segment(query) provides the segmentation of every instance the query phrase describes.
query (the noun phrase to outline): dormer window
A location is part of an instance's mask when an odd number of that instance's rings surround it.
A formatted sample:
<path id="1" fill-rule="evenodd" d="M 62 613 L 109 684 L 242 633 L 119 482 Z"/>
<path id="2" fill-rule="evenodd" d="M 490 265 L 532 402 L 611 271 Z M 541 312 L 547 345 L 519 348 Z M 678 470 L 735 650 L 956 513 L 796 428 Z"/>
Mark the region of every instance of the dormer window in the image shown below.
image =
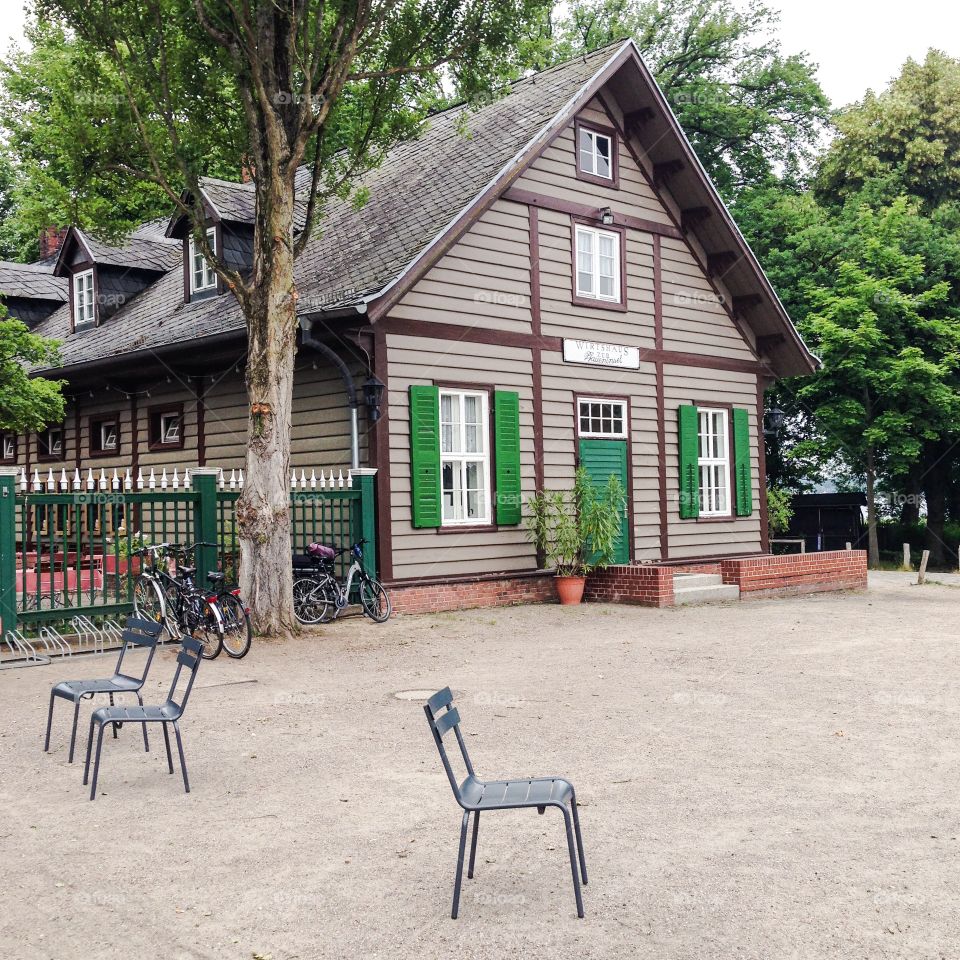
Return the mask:
<path id="1" fill-rule="evenodd" d="M 80 330 L 95 325 L 95 318 L 94 276 L 92 268 L 75 274 L 73 278 L 73 291 L 74 325 L 75 330 Z"/>
<path id="2" fill-rule="evenodd" d="M 617 140 L 615 130 L 577 122 L 576 127 L 576 162 L 578 178 L 601 185 L 618 188 Z"/>
<path id="3" fill-rule="evenodd" d="M 215 290 L 217 286 L 217 277 L 211 265 L 197 247 L 193 237 L 190 237 L 189 244 L 190 294 L 195 294 Z M 209 245 L 214 254 L 218 253 L 216 245 L 216 229 L 211 227 L 206 230 L 206 238 Z"/>

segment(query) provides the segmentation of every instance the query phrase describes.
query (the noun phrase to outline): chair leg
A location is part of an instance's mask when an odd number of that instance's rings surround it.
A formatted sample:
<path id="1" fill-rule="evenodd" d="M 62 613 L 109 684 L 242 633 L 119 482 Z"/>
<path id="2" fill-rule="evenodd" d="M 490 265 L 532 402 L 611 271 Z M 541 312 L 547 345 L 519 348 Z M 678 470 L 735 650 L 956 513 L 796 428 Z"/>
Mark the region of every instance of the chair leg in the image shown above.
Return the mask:
<path id="1" fill-rule="evenodd" d="M 189 793 L 190 789 L 185 761 L 181 735 L 177 722 L 173 721 L 174 730 L 176 737 L 180 761 L 184 784 L 185 792 Z"/>
<path id="2" fill-rule="evenodd" d="M 74 713 L 68 759 L 68 763 L 72 763 L 74 758 L 74 751 L 77 731 L 80 702 L 79 697 L 75 702 L 74 707 Z"/>
<path id="3" fill-rule="evenodd" d="M 51 692 L 49 705 L 48 718 L 46 730 L 46 734 L 44 748 L 44 753 L 49 751 L 54 703 L 56 698 L 53 692 Z"/>
<path id="4" fill-rule="evenodd" d="M 451 915 L 452 919 L 457 919 L 458 915 L 462 876 L 464 862 L 467 830 L 469 819 L 469 811 L 464 810 L 460 835 L 457 866 L 453 899 L 452 911 Z"/>
<path id="5" fill-rule="evenodd" d="M 166 752 L 168 763 L 168 770 L 171 776 L 174 772 L 169 735 L 167 722 L 162 723 L 163 734 L 165 742 Z"/>
<path id="6" fill-rule="evenodd" d="M 112 724 L 112 730 L 114 739 L 117 739 L 118 735 L 117 728 L 118 730 L 118 724 Z M 114 699 L 114 695 L 111 691 L 109 694 L 109 702 L 111 707 L 115 705 Z"/>
<path id="7" fill-rule="evenodd" d="M 574 839 L 572 827 L 571 814 L 563 807 L 563 812 L 568 845 L 568 849 L 572 874 L 578 917 L 583 918 L 584 914 L 581 894 L 580 883 L 574 846 Z"/>
<path id="8" fill-rule="evenodd" d="M 149 752 L 149 746 L 147 730 L 147 723 L 143 722 L 142 726 L 145 749 L 145 752 Z M 138 691 L 136 694 L 140 708 L 143 708 L 143 702 L 141 694 Z"/>
<path id="9" fill-rule="evenodd" d="M 84 765 L 83 785 L 87 785 L 89 778 L 89 772 L 94 733 L 95 719 L 91 716 L 89 727 L 87 746 L 85 766 Z"/>
<path id="10" fill-rule="evenodd" d="M 473 879 L 478 838 L 479 818 L 479 811 L 475 811 L 469 863 L 467 875 L 469 879 Z"/>
<path id="11" fill-rule="evenodd" d="M 95 800 L 102 746 L 105 725 L 100 723 L 97 738 L 97 744 L 91 786 L 90 801 Z"/>
<path id="12" fill-rule="evenodd" d="M 581 873 L 582 883 L 587 886 L 588 882 L 585 860 L 578 810 L 575 792 L 571 794 L 571 807 Z"/>

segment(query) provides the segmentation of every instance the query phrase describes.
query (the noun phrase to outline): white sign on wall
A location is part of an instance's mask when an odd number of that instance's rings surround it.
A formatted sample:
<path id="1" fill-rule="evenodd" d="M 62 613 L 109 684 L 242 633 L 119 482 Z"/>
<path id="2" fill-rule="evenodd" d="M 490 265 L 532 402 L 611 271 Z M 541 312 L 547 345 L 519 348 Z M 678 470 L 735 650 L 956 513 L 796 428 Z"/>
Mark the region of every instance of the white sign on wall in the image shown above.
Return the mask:
<path id="1" fill-rule="evenodd" d="M 639 369 L 640 363 L 639 348 L 621 345 L 583 340 L 563 339 L 563 358 L 565 362 L 630 369 Z"/>

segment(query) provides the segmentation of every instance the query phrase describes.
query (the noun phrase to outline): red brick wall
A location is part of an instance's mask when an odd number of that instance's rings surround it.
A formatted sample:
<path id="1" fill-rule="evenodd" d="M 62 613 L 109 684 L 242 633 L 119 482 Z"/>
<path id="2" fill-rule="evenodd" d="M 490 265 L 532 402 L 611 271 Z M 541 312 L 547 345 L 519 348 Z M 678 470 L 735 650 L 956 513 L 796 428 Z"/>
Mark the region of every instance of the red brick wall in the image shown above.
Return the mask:
<path id="1" fill-rule="evenodd" d="M 492 607 L 528 603 L 556 602 L 556 589 L 552 575 L 533 576 L 492 579 L 476 579 L 459 582 L 438 582 L 421 584 L 388 586 L 394 613 L 414 614 L 457 610 L 481 607 Z"/>
<path id="2" fill-rule="evenodd" d="M 673 568 L 635 564 L 631 565 L 614 565 L 591 574 L 587 581 L 585 600 L 596 602 L 607 602 L 633 604 L 658 607 L 672 606 L 674 602 Z"/>
<path id="3" fill-rule="evenodd" d="M 740 586 L 741 598 L 805 593 L 847 589 L 865 589 L 867 585 L 867 552 L 851 550 L 732 559 L 722 561 L 723 582 Z"/>

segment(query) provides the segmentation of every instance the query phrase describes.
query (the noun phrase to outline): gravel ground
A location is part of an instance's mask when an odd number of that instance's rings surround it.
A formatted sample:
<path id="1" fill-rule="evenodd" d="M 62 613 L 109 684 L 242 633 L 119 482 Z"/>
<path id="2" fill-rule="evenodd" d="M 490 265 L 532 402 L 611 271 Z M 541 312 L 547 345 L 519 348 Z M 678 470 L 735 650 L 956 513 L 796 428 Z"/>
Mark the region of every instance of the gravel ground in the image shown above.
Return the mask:
<path id="1" fill-rule="evenodd" d="M 183 727 L 193 793 L 167 774 L 160 734 L 148 755 L 133 728 L 105 742 L 100 795 L 92 804 L 81 786 L 81 764 L 66 764 L 69 707 L 56 714 L 51 754 L 41 752 L 47 693 L 53 680 L 109 672 L 111 655 L 0 673 L 0 886 L 0 956 L 14 958 L 273 958 L 734 958 L 956 958 L 960 952 L 960 920 L 957 913 L 960 707 L 955 626 L 960 593 L 955 585 L 914 586 L 907 575 L 874 577 L 870 592 L 657 611 L 615 606 L 527 607 L 397 619 L 382 627 L 353 619 L 284 645 L 256 644 L 247 660 L 204 663 Z M 482 822 L 476 879 L 465 881 L 459 921 L 448 919 L 460 815 L 443 774 L 416 693 L 450 684 L 457 693 L 470 748 L 481 776 L 566 773 L 578 787 L 590 882 L 584 893 L 586 920 L 576 918 L 561 817 L 556 811 L 490 814 Z M 172 653 L 163 652 L 148 689 L 158 699 L 172 672 Z"/>

